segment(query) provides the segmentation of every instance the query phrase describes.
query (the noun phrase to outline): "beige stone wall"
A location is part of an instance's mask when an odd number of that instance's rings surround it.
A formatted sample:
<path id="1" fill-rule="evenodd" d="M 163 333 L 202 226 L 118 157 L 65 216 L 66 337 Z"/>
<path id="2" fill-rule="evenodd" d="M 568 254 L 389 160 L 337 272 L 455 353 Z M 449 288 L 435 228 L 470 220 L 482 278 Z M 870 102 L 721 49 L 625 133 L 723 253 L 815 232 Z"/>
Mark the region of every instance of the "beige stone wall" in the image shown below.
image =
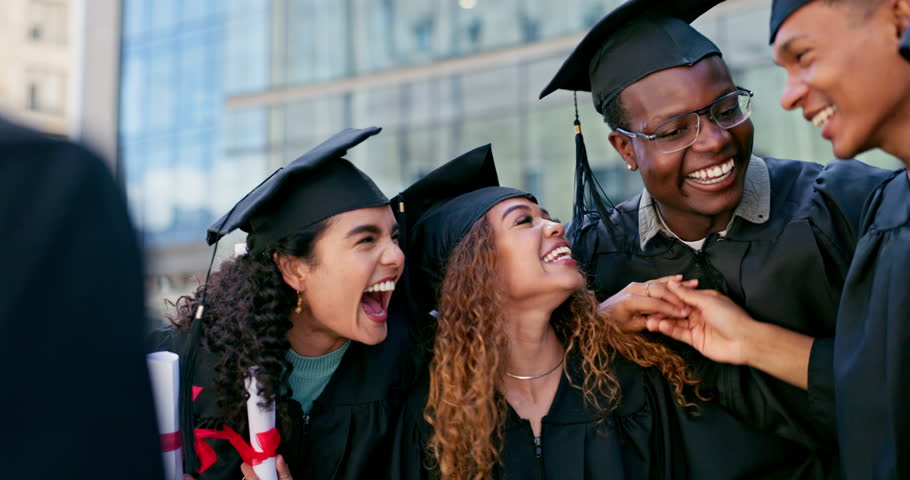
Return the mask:
<path id="1" fill-rule="evenodd" d="M 70 95 L 70 66 L 73 55 L 73 35 L 70 18 L 72 7 L 70 0 L 3 0 L 0 15 L 0 96 L 0 113 L 43 130 L 67 136 Z"/>

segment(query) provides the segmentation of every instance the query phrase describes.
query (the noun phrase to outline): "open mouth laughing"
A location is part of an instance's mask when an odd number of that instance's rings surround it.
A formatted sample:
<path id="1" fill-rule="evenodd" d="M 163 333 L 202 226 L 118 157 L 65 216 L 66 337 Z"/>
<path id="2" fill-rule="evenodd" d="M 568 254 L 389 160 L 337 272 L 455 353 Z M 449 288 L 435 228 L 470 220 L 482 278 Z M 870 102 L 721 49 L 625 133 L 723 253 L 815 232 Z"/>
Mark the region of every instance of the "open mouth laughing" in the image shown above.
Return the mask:
<path id="1" fill-rule="evenodd" d="M 830 119 L 838 110 L 836 106 L 832 105 L 827 107 L 815 114 L 811 116 L 810 121 L 815 127 L 822 127 L 826 125 Z"/>
<path id="2" fill-rule="evenodd" d="M 572 257 L 570 247 L 565 243 L 561 243 L 557 245 L 541 258 L 545 264 L 575 264 L 576 262 Z"/>
<path id="3" fill-rule="evenodd" d="M 395 277 L 388 277 L 377 282 L 365 289 L 360 303 L 362 308 L 369 318 L 379 323 L 385 322 L 388 317 L 388 305 L 392 294 L 395 288 Z"/>

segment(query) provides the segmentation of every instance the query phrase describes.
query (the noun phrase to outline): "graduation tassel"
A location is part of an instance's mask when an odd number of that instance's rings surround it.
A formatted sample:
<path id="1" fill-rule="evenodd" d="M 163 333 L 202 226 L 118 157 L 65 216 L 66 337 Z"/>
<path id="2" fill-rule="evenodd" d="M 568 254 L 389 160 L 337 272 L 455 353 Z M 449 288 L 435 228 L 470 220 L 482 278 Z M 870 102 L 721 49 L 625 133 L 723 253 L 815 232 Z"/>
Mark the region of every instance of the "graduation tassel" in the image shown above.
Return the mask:
<path id="1" fill-rule="evenodd" d="M 202 333 L 202 326 L 205 309 L 207 286 L 216 256 L 218 243 L 216 242 L 213 250 L 195 317 L 191 325 L 187 340 L 180 353 L 180 372 L 179 395 L 182 443 L 184 468 L 184 472 L 196 472 L 200 469 L 196 462 L 197 456 L 194 451 L 195 439 L 195 431 L 192 412 L 192 392 L 193 370 Z"/>
<path id="2" fill-rule="evenodd" d="M 611 209 L 615 208 L 612 202 L 602 189 L 589 163 L 579 117 L 576 90 L 573 94 L 575 114 L 574 122 L 576 153 L 575 176 L 575 199 L 573 207 L 572 224 L 570 235 L 572 244 L 575 245 L 577 238 L 581 231 L 585 215 L 594 212 L 598 213 L 601 219 L 605 220 L 609 218 Z"/>
<path id="3" fill-rule="evenodd" d="M 200 467 L 197 461 L 199 455 L 194 451 L 195 439 L 195 428 L 193 420 L 192 403 L 193 399 L 192 386 L 195 362 L 203 328 L 202 324 L 205 312 L 207 288 L 217 252 L 219 242 L 215 240 L 199 303 L 188 337 L 179 354 L 180 381 L 179 386 L 179 412 L 183 450 L 184 472 L 198 472 Z M 219 231 L 224 227 L 236 207 L 236 204 L 220 222 Z M 209 234 L 207 241 L 214 237 Z"/>

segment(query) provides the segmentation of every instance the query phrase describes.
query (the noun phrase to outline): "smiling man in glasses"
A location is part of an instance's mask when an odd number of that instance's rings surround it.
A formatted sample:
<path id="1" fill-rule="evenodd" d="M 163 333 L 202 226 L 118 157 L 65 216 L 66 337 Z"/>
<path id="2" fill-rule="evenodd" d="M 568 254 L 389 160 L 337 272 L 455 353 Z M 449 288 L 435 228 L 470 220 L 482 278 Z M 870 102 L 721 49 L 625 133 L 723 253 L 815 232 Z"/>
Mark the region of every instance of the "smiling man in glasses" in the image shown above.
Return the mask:
<path id="1" fill-rule="evenodd" d="M 702 417 L 696 422 L 680 417 L 692 478 L 837 478 L 837 450 L 833 416 L 832 349 L 837 305 L 856 243 L 861 203 L 888 174 L 854 160 L 826 165 L 753 156 L 752 92 L 736 84 L 717 46 L 688 24 L 721 0 L 629 0 L 601 20 L 579 44 L 540 96 L 560 89 L 591 92 L 595 107 L 610 127 L 609 140 L 630 170 L 639 172 L 645 188 L 641 194 L 613 208 L 598 186 L 584 155 L 578 155 L 576 205 L 571 234 L 574 254 L 593 276 L 592 283 L 606 313 L 629 332 L 653 328 L 657 318 L 670 316 L 690 318 L 663 320 L 689 326 L 705 321 L 713 334 L 729 335 L 722 343 L 715 337 L 692 342 L 692 332 L 680 327 L 673 336 L 697 344 L 698 351 L 670 339 L 664 341 L 687 359 L 712 401 L 702 405 Z M 682 296 L 667 277 L 678 274 L 698 281 L 698 288 L 718 290 L 740 306 L 704 312 Z M 718 404 L 739 417 L 737 422 L 725 417 Z M 744 310 L 748 315 L 720 315 Z"/>

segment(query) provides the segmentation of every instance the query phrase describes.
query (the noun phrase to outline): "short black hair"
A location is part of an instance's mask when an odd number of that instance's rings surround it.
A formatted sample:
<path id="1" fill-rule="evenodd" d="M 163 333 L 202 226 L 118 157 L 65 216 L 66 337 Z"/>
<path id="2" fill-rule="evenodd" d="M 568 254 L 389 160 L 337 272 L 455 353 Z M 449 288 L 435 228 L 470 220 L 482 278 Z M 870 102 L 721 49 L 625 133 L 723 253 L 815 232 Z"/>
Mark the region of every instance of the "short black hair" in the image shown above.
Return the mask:
<path id="1" fill-rule="evenodd" d="M 604 106 L 603 111 L 604 120 L 612 130 L 616 130 L 617 128 L 628 129 L 627 125 L 628 123 L 627 112 L 621 98 L 623 93 L 620 93 L 607 102 Z"/>
<path id="2" fill-rule="evenodd" d="M 824 3 L 833 6 L 837 6 L 846 7 L 852 10 L 851 20 L 857 23 L 863 22 L 871 17 L 871 14 L 886 0 L 820 0 Z"/>

